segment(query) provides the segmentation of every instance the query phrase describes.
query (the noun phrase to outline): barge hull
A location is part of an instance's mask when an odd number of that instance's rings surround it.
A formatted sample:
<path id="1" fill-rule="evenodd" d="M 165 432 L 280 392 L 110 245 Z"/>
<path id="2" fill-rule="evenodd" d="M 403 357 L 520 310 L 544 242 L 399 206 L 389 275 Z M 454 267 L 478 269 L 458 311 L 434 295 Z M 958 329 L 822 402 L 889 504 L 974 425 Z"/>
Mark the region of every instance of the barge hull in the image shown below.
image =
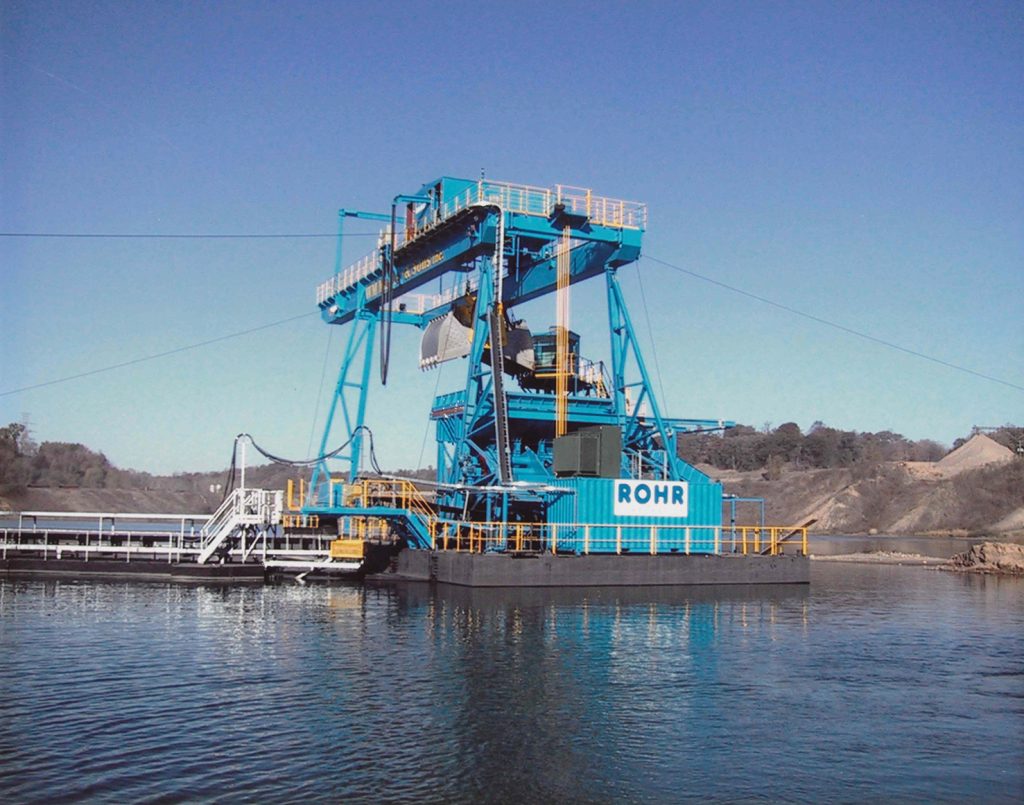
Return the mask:
<path id="1" fill-rule="evenodd" d="M 217 564 L 201 565 L 194 563 L 170 563 L 162 561 L 133 560 L 129 562 L 112 560 L 44 559 L 25 557 L 15 557 L 0 560 L 0 576 L 30 576 L 123 579 L 215 583 L 264 583 L 266 572 L 261 564 Z"/>
<path id="2" fill-rule="evenodd" d="M 470 587 L 673 586 L 747 584 L 808 584 L 810 580 L 810 562 L 806 556 L 794 555 L 763 556 L 759 555 L 593 555 L 577 556 L 544 554 L 525 556 L 416 550 L 403 550 L 398 556 L 394 573 L 380 574 L 371 578 L 401 581 L 426 581 Z"/>

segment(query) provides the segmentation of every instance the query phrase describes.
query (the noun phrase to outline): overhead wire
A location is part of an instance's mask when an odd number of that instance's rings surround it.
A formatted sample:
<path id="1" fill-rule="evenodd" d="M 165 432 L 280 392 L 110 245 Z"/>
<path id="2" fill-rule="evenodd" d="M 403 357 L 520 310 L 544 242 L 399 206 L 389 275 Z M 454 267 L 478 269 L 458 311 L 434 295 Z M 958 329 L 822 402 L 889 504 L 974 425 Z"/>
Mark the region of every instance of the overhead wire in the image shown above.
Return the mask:
<path id="1" fill-rule="evenodd" d="M 321 376 L 314 411 L 314 416 L 311 425 L 309 440 L 307 446 L 307 452 L 311 451 L 316 429 L 317 420 L 319 415 L 319 409 L 326 377 L 331 345 L 335 328 L 328 328 L 328 336 L 323 359 Z"/>
<path id="2" fill-rule="evenodd" d="M 318 315 L 319 311 L 305 313 L 192 344 L 185 345 L 169 350 L 139 357 L 118 363 L 17 388 L 0 391 L 0 397 L 26 392 L 100 374 L 189 351 L 285 324 L 313 315 Z M 223 237 L 251 237 L 247 235 L 42 235 L 38 234 L 30 236 L 51 237 Z M 285 235 L 264 236 L 267 237 L 290 237 Z M 573 247 L 573 251 L 585 244 Z M 338 237 L 337 232 L 329 237 Z M 16 236 L 9 233 L 6 236 Z"/>
<path id="3" fill-rule="evenodd" d="M 93 239 L 280 239 L 374 237 L 378 236 L 377 232 L 359 233 L 244 233 L 75 233 L 53 232 L 0 232 L 0 237 L 15 238 Z"/>
<path id="4" fill-rule="evenodd" d="M 369 442 L 369 454 L 372 466 L 375 472 L 381 474 L 375 451 L 373 431 L 367 425 L 359 425 L 352 432 L 348 439 L 333 450 L 308 459 L 289 459 L 278 456 L 270 452 L 258 444 L 249 433 L 240 433 L 236 438 L 236 446 L 238 439 L 247 438 L 255 450 L 272 462 L 294 467 L 307 467 L 335 457 L 351 444 L 359 433 L 365 432 Z"/>
<path id="5" fill-rule="evenodd" d="M 721 281 L 662 259 L 646 254 L 646 259 L 683 274 L 803 318 L 857 337 L 963 373 L 1024 392 L 1024 386 L 893 342 L 801 310 Z M 75 374 L 0 392 L 2 397 L 59 384 L 170 356 L 285 324 L 318 313 L 311 311 L 306 313 L 188 345 Z M 9 233 L 0 233 L 0 237 L 68 238 L 243 239 L 339 237 L 339 233 L 288 233 L 266 234 L 216 233 L 199 234 L 181 233 L 115 234 L 111 233 Z M 377 233 L 345 233 L 343 237 L 377 236 Z M 645 295 L 641 281 L 641 296 Z M 657 354 L 654 361 L 657 369 Z M 585 244 L 578 244 L 573 250 Z"/>
<path id="6" fill-rule="evenodd" d="M 648 330 L 648 334 L 658 380 L 662 403 L 667 402 L 663 381 L 663 376 L 660 367 L 656 343 L 653 332 L 648 303 L 647 302 L 642 277 L 642 271 L 639 265 L 636 274 L 640 292 L 641 299 Z"/>
<path id="7" fill-rule="evenodd" d="M 223 502 L 234 488 L 234 483 L 236 478 L 238 445 L 240 440 L 247 439 L 256 451 L 272 462 L 293 467 L 307 467 L 337 456 L 351 443 L 360 432 L 365 431 L 368 437 L 371 466 L 378 475 L 384 474 L 379 465 L 375 452 L 373 432 L 368 426 L 362 425 L 356 428 L 345 442 L 331 451 L 309 459 L 295 460 L 283 458 L 268 451 L 257 443 L 249 433 L 241 433 L 236 436 L 233 442 L 232 455 L 230 465 L 224 485 Z"/>
<path id="8" fill-rule="evenodd" d="M 282 325 L 318 314 L 318 310 L 308 312 L 254 327 L 157 353 L 139 357 L 118 363 L 22 387 L 0 392 L 0 397 L 7 396 L 63 383 L 166 357 L 178 354 Z"/>
<path id="9" fill-rule="evenodd" d="M 742 289 L 700 273 L 646 254 L 646 259 L 697 279 L 760 302 L 792 314 L 866 340 L 942 366 L 1024 392 L 1024 386 L 912 349 L 830 320 L 771 299 Z"/>

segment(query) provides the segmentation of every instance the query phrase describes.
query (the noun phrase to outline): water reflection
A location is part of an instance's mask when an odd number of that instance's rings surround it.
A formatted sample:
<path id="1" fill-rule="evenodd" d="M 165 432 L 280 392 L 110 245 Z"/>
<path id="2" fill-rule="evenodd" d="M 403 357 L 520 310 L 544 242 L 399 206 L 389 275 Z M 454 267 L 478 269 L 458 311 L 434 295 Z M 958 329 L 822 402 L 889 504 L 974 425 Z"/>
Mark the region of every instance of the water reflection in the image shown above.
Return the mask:
<path id="1" fill-rule="evenodd" d="M 919 568 L 821 565 L 808 586 L 482 590 L 428 586 L 238 587 L 0 580 L 0 800 L 105 799 L 314 799 L 370 801 L 666 801 L 720 799 L 1012 799 L 1024 792 L 1024 581 L 954 576 Z"/>
<path id="2" fill-rule="evenodd" d="M 568 798 L 599 799 L 635 796 L 638 766 L 660 762 L 669 746 L 686 740 L 696 744 L 707 731 L 708 706 L 701 691 L 712 686 L 742 685 L 744 670 L 722 662 L 716 643 L 720 626 L 790 623 L 806 626 L 808 596 L 807 587 L 592 589 L 477 589 L 407 585 L 392 589 L 398 611 L 424 625 L 426 644 L 415 673 L 438 674 L 448 713 L 448 743 L 459 766 L 453 773 L 469 797 L 485 797 L 490 791 L 515 791 L 528 800 Z"/>

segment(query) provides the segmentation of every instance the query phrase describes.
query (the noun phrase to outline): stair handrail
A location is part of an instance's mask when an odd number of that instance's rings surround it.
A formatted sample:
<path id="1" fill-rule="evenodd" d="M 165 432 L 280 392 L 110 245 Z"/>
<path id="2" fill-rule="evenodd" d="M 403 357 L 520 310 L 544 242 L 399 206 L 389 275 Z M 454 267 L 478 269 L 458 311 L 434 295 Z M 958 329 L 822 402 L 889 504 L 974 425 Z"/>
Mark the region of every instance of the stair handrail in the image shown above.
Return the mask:
<path id="1" fill-rule="evenodd" d="M 203 543 L 207 542 L 211 537 L 219 532 L 224 524 L 235 516 L 240 507 L 239 503 L 241 496 L 246 490 L 240 489 L 235 489 L 224 499 L 218 508 L 202 527 L 200 533 Z"/>

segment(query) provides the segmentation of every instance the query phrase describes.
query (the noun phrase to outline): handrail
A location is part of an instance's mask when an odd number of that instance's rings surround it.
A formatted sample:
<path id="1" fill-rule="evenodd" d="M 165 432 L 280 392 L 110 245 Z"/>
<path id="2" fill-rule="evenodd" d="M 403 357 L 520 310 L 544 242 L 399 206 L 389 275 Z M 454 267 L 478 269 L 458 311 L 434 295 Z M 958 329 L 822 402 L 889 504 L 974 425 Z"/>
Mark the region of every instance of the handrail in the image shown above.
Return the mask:
<path id="1" fill-rule="evenodd" d="M 800 534 L 800 554 L 808 554 L 808 531 L 806 527 L 780 526 L 742 526 L 617 524 L 601 523 L 509 523 L 498 521 L 456 521 L 434 518 L 430 528 L 435 549 L 480 552 L 486 550 L 539 550 L 555 552 L 560 548 L 583 553 L 625 553 L 628 549 L 623 543 L 628 539 L 635 544 L 638 532 L 645 531 L 645 550 L 653 555 L 669 553 L 692 553 L 697 545 L 713 545 L 714 551 L 703 549 L 699 553 L 783 555 L 785 546 L 783 536 L 790 533 Z"/>
<path id="2" fill-rule="evenodd" d="M 752 554 L 783 555 L 787 539 L 799 535 L 799 551 L 806 556 L 808 552 L 808 530 L 806 526 L 726 526 L 671 524 L 570 523 L 479 521 L 453 520 L 441 517 L 414 484 L 404 479 L 363 479 L 345 487 L 344 506 L 355 508 L 381 506 L 403 511 L 422 522 L 434 549 L 479 552 L 490 550 L 545 551 L 571 550 L 581 553 L 623 553 L 630 549 L 623 542 L 637 543 L 637 534 L 644 531 L 644 547 L 649 554 L 681 553 Z M 349 524 L 360 538 L 384 540 L 390 535 L 386 519 L 377 516 L 351 515 Z"/>
<path id="3" fill-rule="evenodd" d="M 220 527 L 234 516 L 237 504 L 238 494 L 243 490 L 237 489 L 231 492 L 222 502 L 216 511 L 210 517 L 203 526 L 200 533 L 204 540 L 208 539 L 210 535 L 219 531 Z"/>
<path id="4" fill-rule="evenodd" d="M 545 217 L 550 216 L 558 204 L 571 213 L 587 217 L 593 223 L 607 228 L 645 230 L 648 222 L 647 204 L 594 195 L 590 189 L 561 185 L 547 188 L 511 183 L 482 180 L 451 199 L 441 208 L 439 217 L 429 220 L 407 232 L 405 227 L 398 227 L 394 233 L 395 248 L 398 249 L 469 207 L 496 204 L 509 213 Z M 380 230 L 376 249 L 317 286 L 317 303 L 322 304 L 340 292 L 371 281 L 379 275 L 382 268 L 380 245 L 392 242 L 391 224 Z"/>

